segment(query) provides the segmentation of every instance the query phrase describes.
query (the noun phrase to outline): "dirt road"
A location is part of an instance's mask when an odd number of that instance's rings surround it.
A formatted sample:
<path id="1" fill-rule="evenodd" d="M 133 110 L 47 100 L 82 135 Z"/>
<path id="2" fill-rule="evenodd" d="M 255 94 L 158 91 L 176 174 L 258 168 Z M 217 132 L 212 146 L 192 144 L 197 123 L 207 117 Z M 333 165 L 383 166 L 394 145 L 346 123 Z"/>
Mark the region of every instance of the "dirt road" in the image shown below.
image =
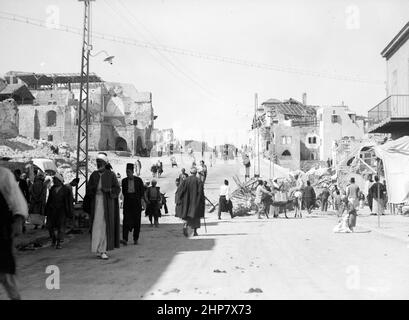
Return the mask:
<path id="1" fill-rule="evenodd" d="M 207 214 L 207 233 L 202 225 L 197 238 L 186 238 L 182 235 L 181 224 L 173 215 L 173 205 L 170 205 L 170 215 L 162 217 L 160 228 L 151 228 L 144 216 L 139 246 L 131 245 L 112 251 L 108 261 L 96 259 L 90 251 L 89 236 L 85 234 L 76 236 L 66 241 L 62 250 L 42 248 L 35 251 L 18 253 L 18 272 L 22 296 L 26 299 L 292 299 L 360 299 L 409 298 L 409 250 L 406 243 L 374 232 L 359 232 L 352 234 L 333 234 L 332 229 L 337 219 L 333 216 L 321 216 L 317 214 L 301 219 L 285 218 L 257 220 L 254 216 L 231 218 L 225 213 L 222 220 L 217 220 L 217 213 Z M 210 169 L 207 190 L 215 200 L 218 186 L 225 179 L 242 169 L 238 162 L 224 163 L 221 161 Z M 60 273 L 60 289 L 49 290 L 46 286 L 47 277 L 46 268 L 51 265 L 58 266 Z M 159 182 L 170 195 L 175 190 L 171 188 L 178 171 L 165 168 L 165 175 Z M 1 290 L 0 298 L 6 298 Z"/>

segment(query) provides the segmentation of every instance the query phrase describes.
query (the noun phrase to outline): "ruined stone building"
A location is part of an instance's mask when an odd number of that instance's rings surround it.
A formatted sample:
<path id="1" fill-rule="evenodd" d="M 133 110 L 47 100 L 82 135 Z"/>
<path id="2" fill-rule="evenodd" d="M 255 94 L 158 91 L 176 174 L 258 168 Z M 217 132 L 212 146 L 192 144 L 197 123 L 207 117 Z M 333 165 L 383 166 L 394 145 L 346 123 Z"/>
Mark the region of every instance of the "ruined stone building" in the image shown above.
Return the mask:
<path id="1" fill-rule="evenodd" d="M 271 157 L 277 164 L 294 170 L 301 169 L 306 170 L 318 163 L 332 158 L 332 147 L 334 143 L 345 137 L 355 137 L 361 140 L 367 131 L 367 118 L 360 116 L 349 110 L 347 106 L 338 106 L 324 107 L 307 105 L 305 94 L 302 103 L 292 98 L 282 101 L 275 99 L 270 99 L 262 103 L 258 110 L 255 118 L 257 122 L 253 124 L 253 129 L 250 135 L 250 145 L 257 145 L 257 126 L 259 134 L 260 152 L 267 158 Z"/>
<path id="2" fill-rule="evenodd" d="M 109 150 L 128 151 L 140 155 L 148 155 L 153 145 L 151 138 L 155 118 L 152 103 L 152 94 L 148 92 L 140 92 L 131 84 L 106 82 L 94 74 L 90 74 L 89 105 L 89 150 Z M 5 76 L 5 81 L 8 87 L 15 86 L 15 102 L 18 107 L 18 114 L 16 124 L 20 135 L 38 139 L 42 138 L 59 144 L 64 142 L 74 147 L 77 145 L 78 114 L 80 74 L 39 74 L 10 71 Z M 8 88 L 8 92 L 14 88 Z"/>

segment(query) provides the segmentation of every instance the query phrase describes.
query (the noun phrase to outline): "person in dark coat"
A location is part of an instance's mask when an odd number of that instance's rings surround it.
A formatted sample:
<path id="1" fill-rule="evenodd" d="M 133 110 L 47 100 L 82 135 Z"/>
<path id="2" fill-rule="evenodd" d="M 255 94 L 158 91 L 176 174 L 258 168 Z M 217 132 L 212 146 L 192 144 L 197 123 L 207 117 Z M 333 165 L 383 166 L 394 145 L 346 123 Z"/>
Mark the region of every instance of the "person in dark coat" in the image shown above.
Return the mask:
<path id="1" fill-rule="evenodd" d="M 22 193 L 27 203 L 28 204 L 30 200 L 29 189 L 26 180 L 21 178 L 22 174 L 20 169 L 16 169 L 14 172 L 15 178 Z M 22 221 L 22 232 L 24 233 L 26 232 L 26 228 L 25 225 L 26 221 Z"/>
<path id="2" fill-rule="evenodd" d="M 309 215 L 311 212 L 316 202 L 316 195 L 313 187 L 311 186 L 310 181 L 307 181 L 307 186 L 304 188 L 303 193 L 303 203 Z"/>
<path id="3" fill-rule="evenodd" d="M 200 228 L 200 219 L 204 217 L 205 209 L 205 201 L 204 188 L 203 184 L 197 176 L 197 169 L 192 167 L 191 171 L 191 175 L 185 180 L 181 186 L 179 197 L 182 204 L 182 208 L 181 213 L 179 217 L 186 221 L 183 227 L 183 233 L 186 237 L 188 234 L 188 227 L 194 230 L 194 236 L 197 236 L 197 229 Z"/>
<path id="4" fill-rule="evenodd" d="M 134 175 L 134 166 L 132 163 L 128 163 L 126 167 L 126 171 L 127 177 L 122 180 L 122 193 L 124 198 L 123 203 L 123 230 L 121 243 L 124 245 L 127 245 L 128 239 L 128 235 L 133 229 L 133 238 L 135 246 L 138 242 L 140 231 L 141 224 L 142 198 L 144 195 L 145 188 L 142 179 Z"/>
<path id="5" fill-rule="evenodd" d="M 13 238 L 19 235 L 22 230 L 22 224 L 28 216 L 28 209 L 27 204 L 21 191 L 16 182 L 12 172 L 8 169 L 0 167 L 0 253 L 0 284 L 2 284 L 11 300 L 20 300 L 21 298 L 18 290 L 15 276 L 16 274 L 16 264 L 13 252 Z"/>
<path id="6" fill-rule="evenodd" d="M 61 244 L 64 239 L 66 219 L 71 218 L 73 214 L 72 210 L 71 195 L 70 191 L 63 183 L 63 177 L 57 173 L 53 178 L 53 186 L 50 191 L 45 210 L 47 218 L 47 226 L 49 230 L 50 234 L 52 238 L 52 245 L 56 247 L 56 249 L 62 249 Z"/>
<path id="7" fill-rule="evenodd" d="M 43 174 L 37 174 L 34 179 L 34 182 L 30 189 L 29 219 L 31 224 L 35 225 L 34 229 L 37 229 L 39 226 L 44 227 L 45 213 L 46 201 L 47 191 L 47 187 L 44 183 L 45 178 Z"/>
<path id="8" fill-rule="evenodd" d="M 107 169 L 108 161 L 106 153 L 100 152 L 97 157 L 97 170 L 92 173 L 87 184 L 87 193 L 90 203 L 90 221 L 92 240 L 92 252 L 97 253 L 97 255 L 103 259 L 108 259 L 107 251 L 113 250 L 115 248 L 119 248 L 120 244 L 119 237 L 119 211 L 118 196 L 120 192 L 120 187 L 115 173 L 111 171 L 109 167 Z"/>
<path id="9" fill-rule="evenodd" d="M 182 215 L 182 203 L 180 199 L 180 196 L 181 186 L 184 181 L 185 180 L 180 181 L 182 180 L 178 177 L 175 181 L 176 186 L 175 199 L 175 216 L 178 217 Z"/>
<path id="10" fill-rule="evenodd" d="M 324 189 L 321 194 L 321 211 L 323 212 L 327 212 L 328 206 L 328 200 L 330 196 L 330 193 L 327 186 L 325 186 Z"/>
<path id="11" fill-rule="evenodd" d="M 146 215 L 148 215 L 151 226 L 153 226 L 153 222 L 155 226 L 155 227 L 159 227 L 159 219 L 161 216 L 161 197 L 160 189 L 157 185 L 157 181 L 153 179 L 151 182 L 151 186 L 150 186 L 146 189 L 144 197 L 146 204 Z"/>

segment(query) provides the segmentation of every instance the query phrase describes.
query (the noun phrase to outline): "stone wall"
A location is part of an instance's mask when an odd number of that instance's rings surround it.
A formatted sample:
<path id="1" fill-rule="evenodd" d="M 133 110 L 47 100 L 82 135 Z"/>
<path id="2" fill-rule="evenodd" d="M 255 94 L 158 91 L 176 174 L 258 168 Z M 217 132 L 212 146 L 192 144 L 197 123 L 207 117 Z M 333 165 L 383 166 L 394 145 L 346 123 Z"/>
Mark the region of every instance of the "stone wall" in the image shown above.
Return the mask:
<path id="1" fill-rule="evenodd" d="M 7 137 L 16 137 L 18 134 L 18 124 L 17 126 L 18 118 L 18 112 L 17 103 L 12 99 L 8 99 L 0 102 L 0 135 Z"/>

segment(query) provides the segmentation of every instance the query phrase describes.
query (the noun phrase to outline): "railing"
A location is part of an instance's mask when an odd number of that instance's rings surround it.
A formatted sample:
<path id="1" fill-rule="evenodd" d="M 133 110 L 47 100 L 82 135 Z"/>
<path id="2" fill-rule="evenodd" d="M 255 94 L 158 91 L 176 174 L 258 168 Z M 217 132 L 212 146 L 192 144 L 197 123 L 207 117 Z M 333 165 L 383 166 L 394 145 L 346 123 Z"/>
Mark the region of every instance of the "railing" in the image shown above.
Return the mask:
<path id="1" fill-rule="evenodd" d="M 370 130 L 375 126 L 383 122 L 390 120 L 390 118 L 400 118 L 409 117 L 409 95 L 391 95 L 385 99 L 373 108 L 368 111 L 369 124 Z"/>

